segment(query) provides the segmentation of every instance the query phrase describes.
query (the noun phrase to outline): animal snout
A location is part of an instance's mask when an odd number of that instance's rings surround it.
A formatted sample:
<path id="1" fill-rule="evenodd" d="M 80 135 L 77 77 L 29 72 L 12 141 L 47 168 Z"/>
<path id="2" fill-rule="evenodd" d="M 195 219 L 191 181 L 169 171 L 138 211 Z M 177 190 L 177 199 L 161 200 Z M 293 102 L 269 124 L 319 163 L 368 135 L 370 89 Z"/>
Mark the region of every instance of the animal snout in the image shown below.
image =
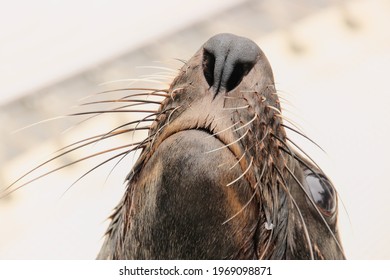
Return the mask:
<path id="1" fill-rule="evenodd" d="M 203 46 L 203 69 L 204 75 L 209 86 L 213 89 L 214 95 L 231 91 L 239 85 L 243 79 L 250 71 L 259 59 L 261 51 L 257 44 L 246 38 L 231 34 L 225 33 L 216 35 L 209 39 Z"/>

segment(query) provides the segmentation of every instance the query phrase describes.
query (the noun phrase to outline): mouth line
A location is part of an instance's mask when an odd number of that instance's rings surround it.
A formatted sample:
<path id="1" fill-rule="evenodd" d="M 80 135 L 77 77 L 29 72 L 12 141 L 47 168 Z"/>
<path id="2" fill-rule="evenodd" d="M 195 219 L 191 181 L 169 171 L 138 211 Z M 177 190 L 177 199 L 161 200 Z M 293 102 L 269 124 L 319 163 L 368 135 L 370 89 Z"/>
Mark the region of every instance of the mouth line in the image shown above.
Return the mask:
<path id="1" fill-rule="evenodd" d="M 220 137 L 220 134 L 209 129 L 210 128 L 202 127 L 190 127 L 182 129 L 175 131 L 171 131 L 173 132 L 169 133 L 162 138 L 158 145 L 155 149 L 158 149 L 159 146 L 170 137 L 176 134 L 181 132 L 192 131 L 196 131 L 203 132 L 208 135 L 204 138 L 213 138 L 219 141 L 222 145 L 223 146 L 216 148 L 218 149 L 213 149 L 205 153 L 211 153 L 220 150 L 224 149 L 226 148 L 238 161 L 238 158 L 231 147 L 231 146 L 235 144 L 230 143 L 226 143 L 223 138 Z"/>

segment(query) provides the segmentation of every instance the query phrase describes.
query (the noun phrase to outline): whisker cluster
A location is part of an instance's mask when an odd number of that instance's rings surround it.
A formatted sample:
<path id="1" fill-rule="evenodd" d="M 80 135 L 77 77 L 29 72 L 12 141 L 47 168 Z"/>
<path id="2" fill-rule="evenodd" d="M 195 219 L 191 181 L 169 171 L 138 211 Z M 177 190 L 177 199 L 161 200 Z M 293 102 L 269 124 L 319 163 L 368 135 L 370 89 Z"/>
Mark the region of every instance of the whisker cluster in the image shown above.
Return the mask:
<path id="1" fill-rule="evenodd" d="M 50 119 L 49 121 L 64 118 L 85 116 L 88 117 L 67 130 L 71 129 L 96 117 L 109 114 L 127 113 L 132 120 L 116 127 L 106 132 L 75 141 L 55 151 L 51 157 L 25 173 L 5 188 L 0 195 L 0 198 L 7 196 L 15 191 L 44 177 L 73 165 L 102 155 L 124 150 L 102 161 L 98 164 L 84 173 L 75 181 L 69 187 L 66 192 L 78 182 L 89 174 L 105 164 L 118 158 L 122 157 L 119 161 L 123 160 L 127 155 L 143 148 L 155 139 L 155 135 L 149 135 L 142 141 L 135 142 L 133 139 L 135 131 L 150 131 L 150 125 L 142 126 L 138 126 L 142 123 L 153 123 L 160 114 L 164 114 L 174 109 L 167 110 L 160 112 L 159 110 L 162 100 L 170 97 L 167 89 L 143 88 L 131 88 L 128 87 L 98 92 L 95 96 L 105 95 L 116 92 L 124 93 L 124 96 L 120 98 L 108 99 L 110 98 L 80 103 L 80 108 L 95 106 L 99 105 L 124 103 L 125 105 L 111 109 L 82 111 Z M 43 167 L 60 159 L 67 155 L 103 141 L 122 135 L 127 135 L 130 133 L 134 134 L 128 144 L 127 144 L 108 149 L 105 149 L 77 159 L 57 167 L 54 167 L 48 171 L 38 175 L 33 175 Z M 143 109 L 125 109 L 136 106 L 145 106 L 147 105 L 157 106 L 155 110 Z M 146 117 L 138 117 L 134 121 L 134 114 L 146 114 Z M 35 125 L 48 121 L 48 120 L 39 122 Z M 132 94 L 125 94 L 131 90 Z M 147 98 L 139 99 L 143 96 Z M 90 95 L 88 98 L 94 97 Z"/>

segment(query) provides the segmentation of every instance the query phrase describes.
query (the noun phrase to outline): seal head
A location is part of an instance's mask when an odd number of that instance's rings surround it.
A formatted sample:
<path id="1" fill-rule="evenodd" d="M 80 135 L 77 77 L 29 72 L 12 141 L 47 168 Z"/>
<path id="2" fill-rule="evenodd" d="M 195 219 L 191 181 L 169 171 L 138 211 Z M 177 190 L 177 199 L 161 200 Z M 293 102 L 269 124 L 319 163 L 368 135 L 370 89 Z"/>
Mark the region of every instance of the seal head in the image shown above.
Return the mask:
<path id="1" fill-rule="evenodd" d="M 182 68 L 170 86 L 169 95 L 162 103 L 139 158 L 127 178 L 128 188 L 122 200 L 114 211 L 104 244 L 98 257 L 102 259 L 343 259 L 344 255 L 337 232 L 337 194 L 330 181 L 316 165 L 296 151 L 286 135 L 285 128 L 300 133 L 284 124 L 270 64 L 261 49 L 251 40 L 231 34 L 218 34 L 208 40 Z"/>

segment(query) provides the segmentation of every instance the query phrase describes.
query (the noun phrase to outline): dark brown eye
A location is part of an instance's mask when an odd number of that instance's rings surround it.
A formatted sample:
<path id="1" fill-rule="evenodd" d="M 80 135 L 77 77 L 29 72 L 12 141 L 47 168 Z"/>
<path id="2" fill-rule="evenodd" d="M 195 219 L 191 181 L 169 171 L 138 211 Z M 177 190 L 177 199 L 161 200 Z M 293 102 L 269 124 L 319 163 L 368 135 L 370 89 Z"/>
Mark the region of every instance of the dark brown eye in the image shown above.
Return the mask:
<path id="1" fill-rule="evenodd" d="M 308 185 L 309 193 L 321 212 L 327 216 L 331 216 L 335 213 L 337 204 L 336 199 L 336 194 L 334 189 L 332 185 L 327 178 L 319 174 L 311 172 L 306 175 L 306 180 Z"/>

